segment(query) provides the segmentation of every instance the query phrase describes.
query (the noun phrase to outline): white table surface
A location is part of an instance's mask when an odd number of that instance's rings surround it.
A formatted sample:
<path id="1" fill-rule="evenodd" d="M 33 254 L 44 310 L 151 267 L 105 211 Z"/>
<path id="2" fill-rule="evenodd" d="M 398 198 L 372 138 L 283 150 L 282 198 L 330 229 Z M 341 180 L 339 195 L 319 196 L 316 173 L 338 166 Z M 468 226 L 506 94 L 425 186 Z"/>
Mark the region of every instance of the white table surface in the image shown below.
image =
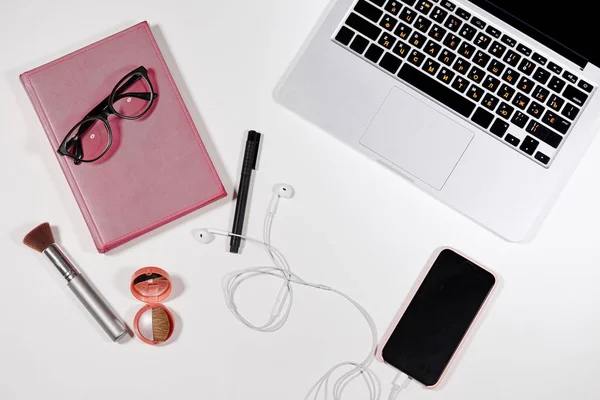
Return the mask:
<path id="1" fill-rule="evenodd" d="M 256 333 L 239 324 L 225 307 L 220 287 L 222 275 L 241 267 L 267 263 L 267 258 L 257 249 L 247 248 L 243 256 L 228 255 L 224 238 L 204 247 L 191 239 L 190 230 L 207 226 L 228 229 L 233 212 L 231 197 L 105 255 L 98 254 L 34 112 L 17 78 L 22 72 L 145 19 L 149 22 L 197 124 L 204 124 L 210 134 L 203 137 L 230 194 L 237 183 L 245 130 L 256 129 L 266 134 L 250 212 L 248 234 L 261 235 L 262 221 L 273 184 L 281 181 L 295 185 L 297 197 L 281 203 L 272 242 L 285 252 L 295 272 L 308 280 L 331 285 L 353 296 L 371 312 L 382 335 L 436 247 L 452 245 L 495 271 L 502 280 L 496 296 L 440 389 L 431 391 L 412 384 L 400 399 L 492 400 L 497 399 L 598 399 L 600 390 L 600 302 L 598 253 L 600 216 L 600 141 L 593 144 L 538 234 L 529 244 L 510 244 L 498 238 L 276 104 L 271 96 L 273 89 L 324 10 L 328 0 L 130 1 L 3 0 L 0 15 L 0 168 L 2 191 L 0 211 L 0 250 L 3 257 L 2 314 L 0 321 L 0 400 L 45 399 L 259 399 L 264 400 L 301 399 L 321 374 L 340 360 L 362 360 L 369 347 L 369 332 L 360 315 L 339 297 L 298 287 L 292 317 L 281 331 L 271 334 Z M 166 304 L 177 316 L 179 323 L 173 342 L 163 347 L 152 347 L 133 339 L 124 344 L 113 344 L 87 315 L 46 260 L 20 243 L 27 230 L 46 220 L 59 227 L 62 244 L 128 323 L 142 304 L 129 295 L 128 284 L 133 270 L 146 265 L 158 265 L 175 276 L 176 290 Z M 265 279 L 244 287 L 239 298 L 249 315 L 261 317 L 268 309 L 274 286 Z M 375 365 L 386 398 L 394 371 L 380 364 Z M 361 385 L 349 391 L 348 399 L 365 399 Z"/>

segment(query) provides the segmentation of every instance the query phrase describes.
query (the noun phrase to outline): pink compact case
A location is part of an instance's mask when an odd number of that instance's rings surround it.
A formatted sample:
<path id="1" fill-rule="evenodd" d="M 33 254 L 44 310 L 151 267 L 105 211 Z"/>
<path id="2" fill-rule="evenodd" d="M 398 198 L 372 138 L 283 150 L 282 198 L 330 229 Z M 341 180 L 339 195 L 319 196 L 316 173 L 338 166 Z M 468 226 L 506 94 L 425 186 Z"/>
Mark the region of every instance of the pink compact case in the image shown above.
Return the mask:
<path id="1" fill-rule="evenodd" d="M 139 300 L 147 304 L 138 311 L 134 319 L 134 331 L 139 339 L 148 344 L 154 345 L 166 342 L 171 336 L 174 330 L 174 319 L 172 313 L 161 302 L 170 296 L 172 289 L 171 279 L 168 273 L 162 269 L 157 267 L 149 266 L 137 270 L 132 277 L 130 287 L 131 293 Z"/>

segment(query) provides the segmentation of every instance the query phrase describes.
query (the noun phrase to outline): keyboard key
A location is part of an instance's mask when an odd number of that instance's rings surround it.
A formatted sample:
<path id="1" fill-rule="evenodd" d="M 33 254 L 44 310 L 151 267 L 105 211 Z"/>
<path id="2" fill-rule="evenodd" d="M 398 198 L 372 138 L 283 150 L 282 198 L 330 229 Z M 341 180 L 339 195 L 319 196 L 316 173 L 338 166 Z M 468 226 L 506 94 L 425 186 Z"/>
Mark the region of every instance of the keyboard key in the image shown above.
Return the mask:
<path id="1" fill-rule="evenodd" d="M 442 6 L 450 11 L 454 11 L 454 10 L 456 7 L 452 2 L 445 0 L 443 0 L 441 3 Z"/>
<path id="2" fill-rule="evenodd" d="M 542 164 L 547 165 L 550 160 L 550 158 L 544 154 L 538 151 L 535 156 L 535 159 L 541 162 Z"/>
<path id="3" fill-rule="evenodd" d="M 480 100 L 484 93 L 483 89 L 480 88 L 473 84 L 472 84 L 467 93 L 469 97 L 477 102 Z"/>
<path id="4" fill-rule="evenodd" d="M 423 73 L 408 64 L 404 64 L 400 70 L 398 77 L 435 99 L 464 117 L 468 118 L 475 108 L 475 104 L 464 98 L 463 95 L 457 93 L 448 87 Z"/>
<path id="5" fill-rule="evenodd" d="M 517 48 L 517 51 L 525 55 L 526 56 L 530 56 L 532 52 L 532 50 L 524 45 L 522 44 L 518 44 L 516 50 Z"/>
<path id="6" fill-rule="evenodd" d="M 538 67 L 534 74 L 533 75 L 533 79 L 543 84 L 547 82 L 551 75 L 549 71 L 548 71 L 542 67 Z"/>
<path id="7" fill-rule="evenodd" d="M 435 73 L 439 70 L 440 66 L 440 64 L 432 59 L 428 58 L 423 65 L 422 70 L 426 72 L 431 75 L 435 75 Z"/>
<path id="8" fill-rule="evenodd" d="M 540 142 L 539 142 L 530 136 L 528 136 L 523 140 L 523 144 L 518 148 L 523 152 L 530 155 L 531 157 L 535 151 L 540 144 Z"/>
<path id="9" fill-rule="evenodd" d="M 533 61 L 534 61 L 542 65 L 545 65 L 547 61 L 547 58 L 537 53 L 534 53 L 532 57 Z"/>
<path id="10" fill-rule="evenodd" d="M 504 73 L 502 77 L 503 80 L 509 83 L 514 85 L 518 80 L 520 76 L 520 74 L 514 70 L 510 68 L 508 68 Z"/>
<path id="11" fill-rule="evenodd" d="M 520 150 L 529 155 L 533 155 L 533 154 L 539 145 L 539 142 L 531 137 L 532 136 L 527 136 L 523 141 L 522 145 L 520 146 Z"/>
<path id="12" fill-rule="evenodd" d="M 383 14 L 383 11 L 370 3 L 364 0 L 359 0 L 354 9 L 358 13 L 375 23 L 379 21 Z"/>
<path id="13" fill-rule="evenodd" d="M 505 119 L 508 119 L 512 114 L 514 110 L 514 108 L 506 103 L 505 102 L 501 102 L 501 103 L 497 110 L 496 109 L 496 113 Z"/>
<path id="14" fill-rule="evenodd" d="M 445 64 L 446 65 L 451 66 L 456 57 L 455 53 L 452 52 L 447 49 L 443 49 L 438 58 L 438 60 Z"/>
<path id="15" fill-rule="evenodd" d="M 452 15 L 450 15 L 444 24 L 444 27 L 448 29 L 453 32 L 457 32 L 462 23 L 456 16 Z"/>
<path id="16" fill-rule="evenodd" d="M 465 23 L 460 31 L 459 35 L 463 37 L 467 40 L 471 40 L 475 35 L 477 31 L 476 28 L 475 28 L 467 23 Z"/>
<path id="17" fill-rule="evenodd" d="M 397 16 L 400 11 L 402 7 L 402 6 L 399 1 L 389 0 L 384 9 L 395 16 Z"/>
<path id="18" fill-rule="evenodd" d="M 379 6 L 383 6 L 385 2 L 385 0 L 371 0 L 371 2 L 372 2 Z"/>
<path id="19" fill-rule="evenodd" d="M 533 154 L 539 145 L 538 141 L 529 136 L 527 136 L 524 140 L 522 146 L 521 144 L 520 149 L 524 152 L 529 155 L 533 155 Z"/>
<path id="20" fill-rule="evenodd" d="M 380 45 L 387 49 L 391 49 L 394 45 L 396 41 L 396 39 L 390 34 L 384 32 L 378 42 Z"/>
<path id="21" fill-rule="evenodd" d="M 557 77 L 552 77 L 548 85 L 549 88 L 554 91 L 558 93 L 560 93 L 566 84 L 567 83 L 563 80 Z"/>
<path id="22" fill-rule="evenodd" d="M 531 92 L 534 86 L 534 82 L 533 82 L 529 79 L 525 77 L 522 77 L 517 86 L 519 89 L 528 94 Z"/>
<path id="23" fill-rule="evenodd" d="M 426 57 L 424 54 L 416 50 L 413 50 L 410 54 L 408 58 L 408 61 L 417 66 L 420 66 Z"/>
<path id="24" fill-rule="evenodd" d="M 417 4 L 415 8 L 420 12 L 426 15 L 430 12 L 433 6 L 434 5 L 430 2 L 426 0 L 420 0 Z"/>
<path id="25" fill-rule="evenodd" d="M 438 41 L 442 41 L 441 40 L 444 36 L 446 34 L 446 30 L 440 26 L 435 24 L 429 32 L 429 36 Z"/>
<path id="26" fill-rule="evenodd" d="M 564 78 L 571 82 L 572 83 L 576 83 L 578 79 L 576 76 L 568 71 L 565 71 L 563 74 L 563 78 Z"/>
<path id="27" fill-rule="evenodd" d="M 482 101 L 482 105 L 483 105 L 490 110 L 493 111 L 499 102 L 499 99 L 488 92 L 484 97 Z"/>
<path id="28" fill-rule="evenodd" d="M 548 128 L 536 121 L 531 121 L 527 127 L 527 132 L 551 146 L 551 147 L 556 148 L 559 146 L 562 140 L 562 136 L 552 131 Z M 530 155 L 534 153 L 532 152 Z"/>
<path id="29" fill-rule="evenodd" d="M 462 18 L 466 20 L 469 20 L 471 16 L 471 14 L 465 10 L 459 7 L 456 11 L 456 14 Z"/>
<path id="30" fill-rule="evenodd" d="M 577 116 L 580 110 L 580 109 L 571 104 L 567 104 L 561 113 L 564 116 L 572 120 L 574 120 Z"/>
<path id="31" fill-rule="evenodd" d="M 525 110 L 525 109 L 530 101 L 529 97 L 519 92 L 517 94 L 512 102 L 512 104 L 521 109 L 521 110 Z"/>
<path id="32" fill-rule="evenodd" d="M 393 74 L 395 74 L 400 66 L 402 62 L 400 59 L 393 55 L 389 53 L 386 53 L 381 60 L 379 64 L 380 66 L 389 72 Z"/>
<path id="33" fill-rule="evenodd" d="M 495 92 L 499 85 L 500 85 L 500 81 L 492 76 L 493 75 L 488 75 L 488 76 L 484 81 L 482 85 L 483 87 L 492 92 Z"/>
<path id="34" fill-rule="evenodd" d="M 529 119 L 529 117 L 518 110 L 517 113 L 512 117 L 511 122 L 520 128 L 524 128 L 524 127 Z"/>
<path id="35" fill-rule="evenodd" d="M 510 101 L 515 92 L 515 89 L 506 84 L 503 84 L 500 88 L 497 93 L 500 97 L 506 101 Z"/>
<path id="36" fill-rule="evenodd" d="M 490 34 L 491 35 L 496 38 L 500 38 L 501 34 L 501 32 L 497 29 L 491 26 L 488 26 L 487 30 L 486 28 L 486 33 Z"/>
<path id="37" fill-rule="evenodd" d="M 491 41 L 490 37 L 481 32 L 477 35 L 477 36 L 475 40 L 475 44 L 479 47 L 485 50 L 486 49 L 488 48 L 491 42 Z"/>
<path id="38" fill-rule="evenodd" d="M 399 24 L 395 31 L 394 30 L 394 34 L 402 39 L 406 40 L 409 36 L 412 31 L 412 28 L 403 23 L 399 23 Z"/>
<path id="39" fill-rule="evenodd" d="M 529 108 L 528 107 L 527 113 L 537 118 L 540 118 L 545 110 L 545 108 L 537 102 L 533 101 Z"/>
<path id="40" fill-rule="evenodd" d="M 403 0 L 401 1 L 410 6 L 413 6 L 415 4 L 416 0 Z"/>
<path id="41" fill-rule="evenodd" d="M 506 55 L 503 59 L 506 62 L 511 66 L 516 68 L 518 64 L 521 59 L 520 55 L 511 50 Z"/>
<path id="42" fill-rule="evenodd" d="M 374 44 L 371 44 L 368 50 L 366 51 L 365 56 L 367 59 L 375 63 L 377 63 L 382 55 L 384 51 L 382 48 Z"/>
<path id="43" fill-rule="evenodd" d="M 454 76 L 455 76 L 455 73 L 450 70 L 450 69 L 446 67 L 442 67 L 439 72 L 437 76 L 438 79 L 447 84 L 449 84 Z"/>
<path id="44" fill-rule="evenodd" d="M 501 40 L 503 40 L 501 41 L 511 47 L 514 47 L 516 44 L 516 40 L 506 35 L 504 35 Z"/>
<path id="45" fill-rule="evenodd" d="M 590 84 L 582 80 L 580 80 L 578 84 L 578 87 L 583 89 L 585 91 L 589 93 L 591 93 L 591 92 L 593 88 Z"/>
<path id="46" fill-rule="evenodd" d="M 548 69 L 558 75 L 559 75 L 562 73 L 563 69 L 559 66 L 553 62 L 550 62 L 548 65 Z"/>
<path id="47" fill-rule="evenodd" d="M 378 38 L 382 31 L 380 28 L 361 17 L 357 14 L 353 13 L 352 12 L 346 21 L 346 25 L 371 39 L 371 40 L 375 40 Z"/>
<path id="48" fill-rule="evenodd" d="M 417 15 L 416 11 L 413 10 L 409 8 L 405 7 L 399 16 L 400 20 L 406 23 L 411 24 L 416 17 Z"/>
<path id="49" fill-rule="evenodd" d="M 398 42 L 394 48 L 392 52 L 396 55 L 402 58 L 405 58 L 407 54 L 408 54 L 410 50 L 410 45 L 409 47 L 406 43 L 400 42 Z"/>
<path id="50" fill-rule="evenodd" d="M 507 122 L 501 120 L 501 119 L 497 118 L 491 127 L 490 130 L 493 134 L 501 138 L 502 138 L 508 129 L 509 125 Z"/>
<path id="51" fill-rule="evenodd" d="M 497 76 L 500 76 L 502 72 L 505 68 L 505 65 L 501 63 L 502 62 L 496 60 L 492 60 L 492 61 L 488 67 L 487 70 Z"/>
<path id="52" fill-rule="evenodd" d="M 497 41 L 494 41 L 491 46 L 489 52 L 490 50 L 490 53 L 499 58 L 501 58 L 504 53 L 505 53 L 506 49 L 505 45 Z"/>
<path id="53" fill-rule="evenodd" d="M 450 48 L 454 50 L 458 45 L 461 41 L 461 39 L 451 33 L 449 33 L 443 43 Z"/>
<path id="54" fill-rule="evenodd" d="M 487 24 L 478 18 L 474 16 L 473 16 L 471 20 L 471 21 L 474 25 L 480 29 L 484 29 L 486 25 Z"/>
<path id="55" fill-rule="evenodd" d="M 350 48 L 354 51 L 360 54 L 362 54 L 365 50 L 369 44 L 369 41 L 363 37 L 359 35 L 357 35 L 350 45 Z"/>
<path id="56" fill-rule="evenodd" d="M 488 128 L 494 118 L 493 114 L 480 107 L 475 111 L 472 118 L 470 119 L 478 125 L 486 129 Z"/>
<path id="57" fill-rule="evenodd" d="M 549 90 L 548 90 L 543 87 L 539 85 L 538 85 L 532 94 L 534 98 L 535 98 L 541 102 L 545 102 L 548 97 L 550 93 Z"/>
<path id="58" fill-rule="evenodd" d="M 526 59 L 523 59 L 518 67 L 519 71 L 527 75 L 531 75 L 532 72 L 535 67 L 535 64 L 534 64 L 530 61 Z"/>
<path id="59" fill-rule="evenodd" d="M 571 123 L 563 118 L 559 116 L 555 113 L 551 111 L 546 111 L 542 120 L 542 121 L 562 134 L 566 134 L 571 127 Z"/>
<path id="60" fill-rule="evenodd" d="M 380 22 L 379 25 L 389 31 L 392 31 L 399 21 L 394 17 L 390 15 L 385 15 Z"/>
<path id="61" fill-rule="evenodd" d="M 467 80 L 461 76 L 457 76 L 454 80 L 451 86 L 455 89 L 461 93 L 464 93 L 467 88 L 468 84 Z"/>
<path id="62" fill-rule="evenodd" d="M 547 104 L 551 109 L 555 111 L 559 111 L 562 106 L 565 102 L 566 101 L 557 95 L 553 94 L 554 95 L 551 95 L 549 100 Z"/>
<path id="63" fill-rule="evenodd" d="M 415 31 L 412 35 L 410 39 L 409 38 L 408 43 L 417 48 L 422 48 L 424 44 L 426 39 L 424 35 L 420 33 Z"/>
<path id="64" fill-rule="evenodd" d="M 484 78 L 485 77 L 485 73 L 477 67 L 473 67 L 468 74 L 467 77 L 477 83 L 481 82 Z"/>
<path id="65" fill-rule="evenodd" d="M 348 28 L 344 26 L 340 30 L 336 36 L 335 39 L 339 42 L 344 45 L 348 45 L 354 36 L 354 32 Z"/>
<path id="66" fill-rule="evenodd" d="M 471 64 L 465 60 L 459 57 L 453 67 L 454 70 L 464 75 L 467 71 L 470 68 Z"/>
<path id="67" fill-rule="evenodd" d="M 431 40 L 429 40 L 425 46 L 424 50 L 428 55 L 432 57 L 436 57 L 440 51 L 442 46 L 438 44 Z"/>
<path id="68" fill-rule="evenodd" d="M 414 24 L 414 27 L 420 31 L 426 33 L 429 29 L 432 24 L 432 22 L 428 19 L 422 16 L 419 16 L 416 20 Z"/>
<path id="69" fill-rule="evenodd" d="M 473 59 L 473 62 L 477 65 L 483 68 L 485 67 L 491 58 L 488 54 L 482 51 L 477 51 Z"/>
<path id="70" fill-rule="evenodd" d="M 433 10 L 430 17 L 435 21 L 441 24 L 445 19 L 448 14 L 448 12 L 436 6 Z"/>
<path id="71" fill-rule="evenodd" d="M 459 47 L 458 53 L 467 59 L 468 59 L 472 56 L 475 51 L 475 47 L 466 42 Z"/>
<path id="72" fill-rule="evenodd" d="M 507 134 L 504 140 L 514 146 L 518 146 L 520 142 L 520 140 L 514 136 L 510 134 Z"/>
<path id="73" fill-rule="evenodd" d="M 587 95 L 573 86 L 569 84 L 562 95 L 568 100 L 574 103 L 579 106 L 583 106 L 585 103 L 588 97 L 588 95 Z"/>

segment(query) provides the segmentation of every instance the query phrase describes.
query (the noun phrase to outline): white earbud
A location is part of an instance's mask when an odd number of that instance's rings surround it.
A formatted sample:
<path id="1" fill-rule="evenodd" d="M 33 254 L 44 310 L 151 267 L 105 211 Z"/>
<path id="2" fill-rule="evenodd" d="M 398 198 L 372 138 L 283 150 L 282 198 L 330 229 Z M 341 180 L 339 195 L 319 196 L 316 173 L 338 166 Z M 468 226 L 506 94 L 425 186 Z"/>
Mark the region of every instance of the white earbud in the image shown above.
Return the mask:
<path id="1" fill-rule="evenodd" d="M 269 205 L 267 212 L 270 214 L 275 214 L 277 210 L 280 198 L 289 199 L 293 198 L 295 194 L 295 189 L 291 185 L 285 184 L 276 184 L 273 188 L 273 196 Z"/>
<path id="2" fill-rule="evenodd" d="M 227 237 L 231 235 L 230 232 L 214 229 L 197 229 L 192 232 L 193 237 L 199 242 L 203 244 L 209 244 L 214 241 L 217 235 Z"/>
<path id="3" fill-rule="evenodd" d="M 214 240 L 216 236 L 208 230 L 206 229 L 199 229 L 192 232 L 195 239 L 199 242 L 203 244 L 209 244 Z"/>

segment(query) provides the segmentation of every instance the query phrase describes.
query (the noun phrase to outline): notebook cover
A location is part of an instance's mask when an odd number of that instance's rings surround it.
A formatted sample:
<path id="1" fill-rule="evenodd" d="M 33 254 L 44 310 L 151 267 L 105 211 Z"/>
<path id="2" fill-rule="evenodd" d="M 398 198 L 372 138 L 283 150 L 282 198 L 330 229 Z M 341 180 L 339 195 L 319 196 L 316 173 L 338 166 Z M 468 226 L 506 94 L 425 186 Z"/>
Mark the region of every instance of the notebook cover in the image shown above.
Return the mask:
<path id="1" fill-rule="evenodd" d="M 139 236 L 225 196 L 226 192 L 164 60 L 147 22 L 142 22 L 132 27 L 49 63 L 22 74 L 20 79 L 37 113 L 60 165 L 77 202 L 99 252 L 106 252 Z M 73 160 L 59 155 L 56 150 L 69 130 L 109 94 L 122 77 L 139 66 L 146 67 L 158 97 L 148 114 L 140 120 L 131 121 L 110 116 L 109 121 L 113 130 L 113 144 L 106 156 L 94 163 L 74 165 Z"/>

